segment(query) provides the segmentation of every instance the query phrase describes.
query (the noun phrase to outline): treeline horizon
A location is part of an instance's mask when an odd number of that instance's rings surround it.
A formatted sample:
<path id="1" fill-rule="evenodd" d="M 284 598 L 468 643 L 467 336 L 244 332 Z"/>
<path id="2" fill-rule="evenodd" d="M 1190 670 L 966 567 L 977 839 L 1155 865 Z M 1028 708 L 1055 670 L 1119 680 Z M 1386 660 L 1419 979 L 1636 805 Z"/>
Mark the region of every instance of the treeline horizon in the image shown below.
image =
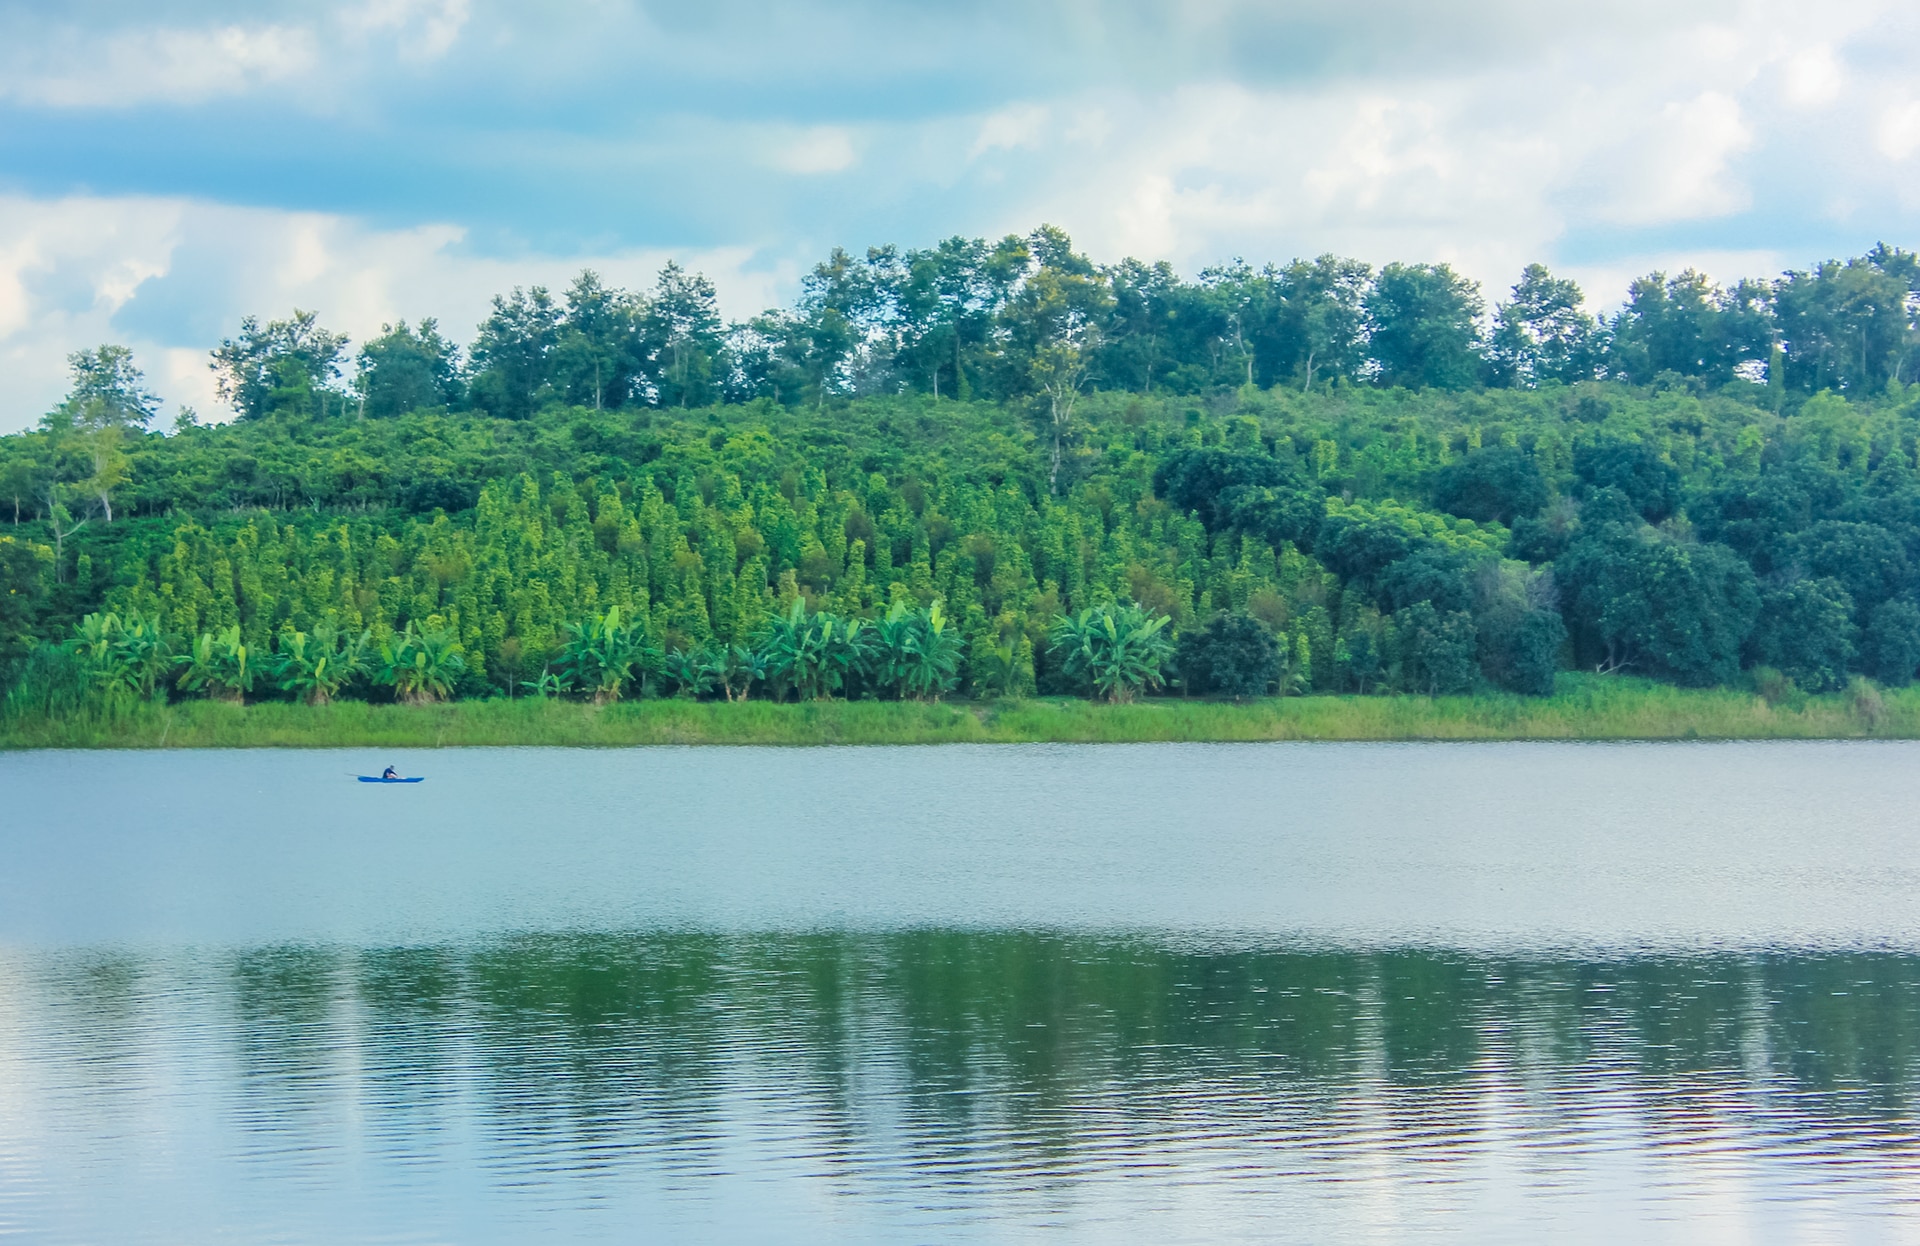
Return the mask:
<path id="1" fill-rule="evenodd" d="M 1638 278 L 1612 314 L 1590 314 L 1579 286 L 1536 263 L 1490 308 L 1478 285 L 1443 263 L 1371 263 L 1330 255 L 1256 267 L 1237 259 L 1184 279 L 1166 262 L 1093 263 L 1056 227 L 994 241 L 954 237 L 929 248 L 869 247 L 863 256 L 838 247 L 805 277 L 796 304 L 728 323 L 709 279 L 669 262 L 648 292 L 613 288 L 587 269 L 561 295 L 537 285 L 497 296 L 469 344 L 455 343 L 434 319 L 390 324 L 358 349 L 307 310 L 264 322 L 252 316 L 210 353 L 219 395 L 238 419 L 281 413 L 383 417 L 436 406 L 520 419 L 549 406 L 684 408 L 772 399 L 787 405 L 890 394 L 1057 403 L 1089 389 L 1194 396 L 1224 387 L 1363 385 L 1458 390 L 1615 380 L 1646 386 L 1666 376 L 1713 388 L 1743 381 L 1806 396 L 1826 389 L 1860 398 L 1920 378 L 1920 256 L 1883 242 L 1862 255 L 1720 286 L 1693 269 Z M 150 422 L 158 403 L 142 388 L 124 420 Z"/>

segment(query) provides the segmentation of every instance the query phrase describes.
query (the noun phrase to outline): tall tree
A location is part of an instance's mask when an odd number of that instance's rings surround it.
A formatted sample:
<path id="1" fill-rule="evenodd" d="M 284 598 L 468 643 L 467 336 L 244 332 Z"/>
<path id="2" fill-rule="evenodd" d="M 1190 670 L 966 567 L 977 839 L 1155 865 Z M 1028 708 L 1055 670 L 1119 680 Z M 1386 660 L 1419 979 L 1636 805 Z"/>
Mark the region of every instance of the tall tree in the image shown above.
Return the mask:
<path id="1" fill-rule="evenodd" d="M 317 313 L 295 309 L 292 318 L 260 324 L 256 316 L 243 319 L 239 336 L 225 340 L 211 352 L 211 369 L 215 372 L 217 393 L 245 421 L 276 413 L 310 418 L 343 412 L 347 396 L 334 388 L 349 341 L 346 336 L 330 332 L 318 324 Z"/>
<path id="2" fill-rule="evenodd" d="M 1564 383 L 1595 378 L 1603 353 L 1603 338 L 1596 320 L 1583 310 L 1583 293 L 1574 281 L 1553 277 L 1543 265 L 1533 263 L 1524 270 L 1521 280 L 1513 287 L 1511 300 L 1498 305 L 1488 352 L 1490 379 L 1496 384 L 1530 388 L 1551 380 Z"/>
<path id="3" fill-rule="evenodd" d="M 1282 300 L 1271 330 L 1275 341 L 1262 352 L 1271 372 L 1262 378 L 1262 384 L 1296 379 L 1303 390 L 1310 390 L 1317 378 L 1355 380 L 1365 361 L 1365 295 L 1372 276 L 1371 266 L 1362 262 L 1324 254 L 1311 261 L 1294 260 L 1276 276 Z"/>
<path id="4" fill-rule="evenodd" d="M 1392 263 L 1381 270 L 1365 299 L 1371 358 L 1377 370 L 1376 379 L 1381 385 L 1457 389 L 1471 387 L 1480 378 L 1481 366 L 1479 319 L 1484 309 L 1477 284 L 1455 273 L 1448 265 L 1411 265 Z"/>
<path id="5" fill-rule="evenodd" d="M 1657 271 L 1631 284 L 1627 304 L 1611 321 L 1607 365 L 1610 375 L 1636 383 L 1647 384 L 1663 373 L 1671 373 L 1717 385 L 1732 380 L 1743 363 L 1766 361 L 1772 347 L 1766 288 L 1759 283 L 1741 282 L 1731 290 L 1723 290 L 1701 273 L 1689 269 L 1670 279 Z"/>
<path id="6" fill-rule="evenodd" d="M 1916 334 L 1914 295 L 1920 292 L 1920 265 L 1915 254 L 1880 244 L 1865 256 L 1845 261 L 1827 261 L 1808 271 L 1790 271 L 1774 284 L 1772 297 L 1783 342 L 1786 385 L 1804 392 L 1831 389 L 1851 394 L 1879 393 L 1891 380 L 1914 381 L 1920 356 L 1920 334 Z"/>
<path id="7" fill-rule="evenodd" d="M 1099 367 L 1101 377 L 1109 386 L 1149 393 L 1173 360 L 1171 336 L 1174 294 L 1183 284 L 1171 265 L 1165 261 L 1149 264 L 1129 257 L 1104 271 L 1113 304 L 1100 352 Z"/>
<path id="8" fill-rule="evenodd" d="M 1028 239 L 1034 265 L 1004 313 L 1013 357 L 1019 362 L 1030 390 L 1043 399 L 1051 448 L 1048 473 L 1049 491 L 1057 495 L 1075 407 L 1090 373 L 1112 302 L 1104 277 L 1085 256 L 1074 252 L 1067 234 L 1052 226 L 1043 226 Z"/>
<path id="9" fill-rule="evenodd" d="M 717 369 L 721 366 L 724 334 L 715 287 L 704 275 L 688 273 L 671 261 L 658 275 L 655 290 L 645 312 L 645 334 L 651 348 L 652 375 L 660 406 L 700 406 L 717 400 L 720 395 Z"/>
<path id="10" fill-rule="evenodd" d="M 421 319 L 417 328 L 410 328 L 405 320 L 382 326 L 381 333 L 361 346 L 354 385 L 361 398 L 363 413 L 370 418 L 390 418 L 421 409 L 457 406 L 463 391 L 458 347 L 443 337 L 434 318 Z"/>
<path id="11" fill-rule="evenodd" d="M 565 295 L 565 308 L 551 354 L 550 366 L 556 387 L 567 403 L 599 409 L 619 408 L 636 398 L 644 398 L 649 381 L 647 355 L 642 324 L 646 311 L 644 300 L 605 284 L 598 274 L 588 269 L 579 274 Z"/>
<path id="12" fill-rule="evenodd" d="M 560 336 L 561 312 L 545 287 L 536 286 L 527 291 L 516 286 L 509 297 L 496 296 L 470 351 L 474 374 L 470 390 L 475 404 L 499 418 L 525 419 L 554 398 L 552 354 Z"/>
<path id="13" fill-rule="evenodd" d="M 108 523 L 113 519 L 113 493 L 128 482 L 130 465 L 124 446 L 129 433 L 144 431 L 158 403 L 145 389 L 143 374 L 133 365 L 130 351 L 120 346 L 104 345 L 93 350 L 75 352 L 68 357 L 73 383 L 67 398 L 41 421 L 53 453 L 55 473 L 48 483 L 56 493 L 65 484 L 70 494 L 96 506 Z"/>
<path id="14" fill-rule="evenodd" d="M 143 372 L 133 364 L 132 352 L 122 345 L 104 344 L 93 349 L 73 352 L 67 357 L 73 384 L 59 411 L 58 420 L 76 428 L 89 431 L 107 427 L 144 430 L 157 413 L 159 400 L 146 389 Z"/>

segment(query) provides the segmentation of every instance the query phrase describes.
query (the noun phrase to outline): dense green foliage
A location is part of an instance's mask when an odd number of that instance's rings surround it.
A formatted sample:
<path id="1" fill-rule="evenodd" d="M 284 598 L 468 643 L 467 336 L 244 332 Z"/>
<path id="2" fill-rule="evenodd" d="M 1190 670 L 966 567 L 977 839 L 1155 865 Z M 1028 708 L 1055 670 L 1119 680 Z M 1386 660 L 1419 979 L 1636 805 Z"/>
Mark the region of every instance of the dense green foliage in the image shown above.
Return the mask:
<path id="1" fill-rule="evenodd" d="M 1583 315 L 1569 286 L 1533 268 L 1486 327 L 1475 289 L 1444 269 L 1335 262 L 1216 270 L 1186 284 L 1162 266 L 1095 267 L 1045 229 L 1029 239 L 832 259 L 812 276 L 800 308 L 725 329 L 702 280 L 670 268 L 645 298 L 582 280 L 558 303 L 540 289 L 501 299 L 465 357 L 429 322 L 363 346 L 351 388 L 338 382 L 347 344 L 308 316 L 244 328 L 214 354 L 236 423 L 146 432 L 153 401 L 118 347 L 75 355 L 75 392 L 36 432 L 1 438 L 0 633 L 15 713 L 161 698 L 436 701 L 471 696 L 920 699 L 1068 692 L 1119 701 L 1164 688 L 1231 697 L 1318 692 L 1548 692 L 1569 665 L 1702 686 L 1757 678 L 1819 692 L 1861 675 L 1901 685 L 1920 667 L 1920 417 L 1911 256 L 1893 250 L 1723 292 L 1690 275 L 1637 282 L 1625 311 L 1601 323 Z"/>

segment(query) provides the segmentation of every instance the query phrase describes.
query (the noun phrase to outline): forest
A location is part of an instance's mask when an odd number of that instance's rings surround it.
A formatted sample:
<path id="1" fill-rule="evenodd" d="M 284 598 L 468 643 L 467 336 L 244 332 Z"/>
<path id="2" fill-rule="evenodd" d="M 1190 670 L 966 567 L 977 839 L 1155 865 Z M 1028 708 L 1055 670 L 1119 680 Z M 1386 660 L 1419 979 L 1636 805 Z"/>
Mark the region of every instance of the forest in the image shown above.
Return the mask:
<path id="1" fill-rule="evenodd" d="M 669 264 L 652 291 L 623 292 L 584 272 L 558 297 L 541 287 L 502 295 L 464 348 L 431 320 L 391 325 L 356 350 L 311 312 L 243 324 L 209 359 L 232 419 L 153 428 L 159 403 L 122 346 L 75 353 L 71 394 L 32 430 L 0 438 L 0 668 L 7 714 L 48 716 L 166 699 L 419 702 L 466 698 L 777 700 L 1187 696 L 1230 699 L 1317 694 L 1551 693 L 1561 671 L 1631 674 L 1686 687 L 1748 687 L 1768 696 L 1910 682 L 1920 664 L 1920 259 L 1894 247 L 1724 288 L 1691 271 L 1636 280 L 1617 313 L 1590 316 L 1580 288 L 1535 264 L 1495 305 L 1446 265 L 1370 264 L 1329 256 L 1258 268 L 1237 261 L 1184 280 L 1166 263 L 1095 264 L 1046 226 L 1025 237 L 834 253 L 807 277 L 797 305 L 729 325 L 705 279 Z"/>

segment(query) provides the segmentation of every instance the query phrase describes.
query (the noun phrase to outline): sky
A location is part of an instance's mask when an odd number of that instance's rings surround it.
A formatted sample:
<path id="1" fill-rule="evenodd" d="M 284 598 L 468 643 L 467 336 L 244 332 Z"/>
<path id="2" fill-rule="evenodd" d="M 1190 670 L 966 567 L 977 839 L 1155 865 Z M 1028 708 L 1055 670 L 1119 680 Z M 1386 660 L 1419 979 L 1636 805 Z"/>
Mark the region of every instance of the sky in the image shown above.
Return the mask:
<path id="1" fill-rule="evenodd" d="M 347 3 L 211 0 L 0 0 L 0 433 L 30 426 L 65 393 L 67 353 L 111 340 L 131 347 L 170 416 L 182 403 L 221 419 L 206 353 L 245 317 L 310 309 L 360 342 L 390 320 L 431 316 L 465 342 L 495 294 L 516 285 L 563 286 L 585 266 L 619 285 L 644 286 L 668 257 L 709 274 L 734 318 L 792 299 L 802 275 L 833 246 L 926 245 L 953 234 L 994 237 L 1053 222 L 1097 260 L 1168 259 L 1186 273 L 1240 256 L 1257 263 L 1331 251 L 1364 259 L 1452 262 L 1497 301 L 1531 261 L 1580 279 L 1595 310 L 1617 303 L 1632 276 L 1693 265 L 1721 280 L 1770 275 L 1886 242 L 1920 247 L 1920 6 L 1876 0 L 1614 0 L 1594 5 L 1511 0 L 948 0 L 681 0 L 351 0 Z"/>

